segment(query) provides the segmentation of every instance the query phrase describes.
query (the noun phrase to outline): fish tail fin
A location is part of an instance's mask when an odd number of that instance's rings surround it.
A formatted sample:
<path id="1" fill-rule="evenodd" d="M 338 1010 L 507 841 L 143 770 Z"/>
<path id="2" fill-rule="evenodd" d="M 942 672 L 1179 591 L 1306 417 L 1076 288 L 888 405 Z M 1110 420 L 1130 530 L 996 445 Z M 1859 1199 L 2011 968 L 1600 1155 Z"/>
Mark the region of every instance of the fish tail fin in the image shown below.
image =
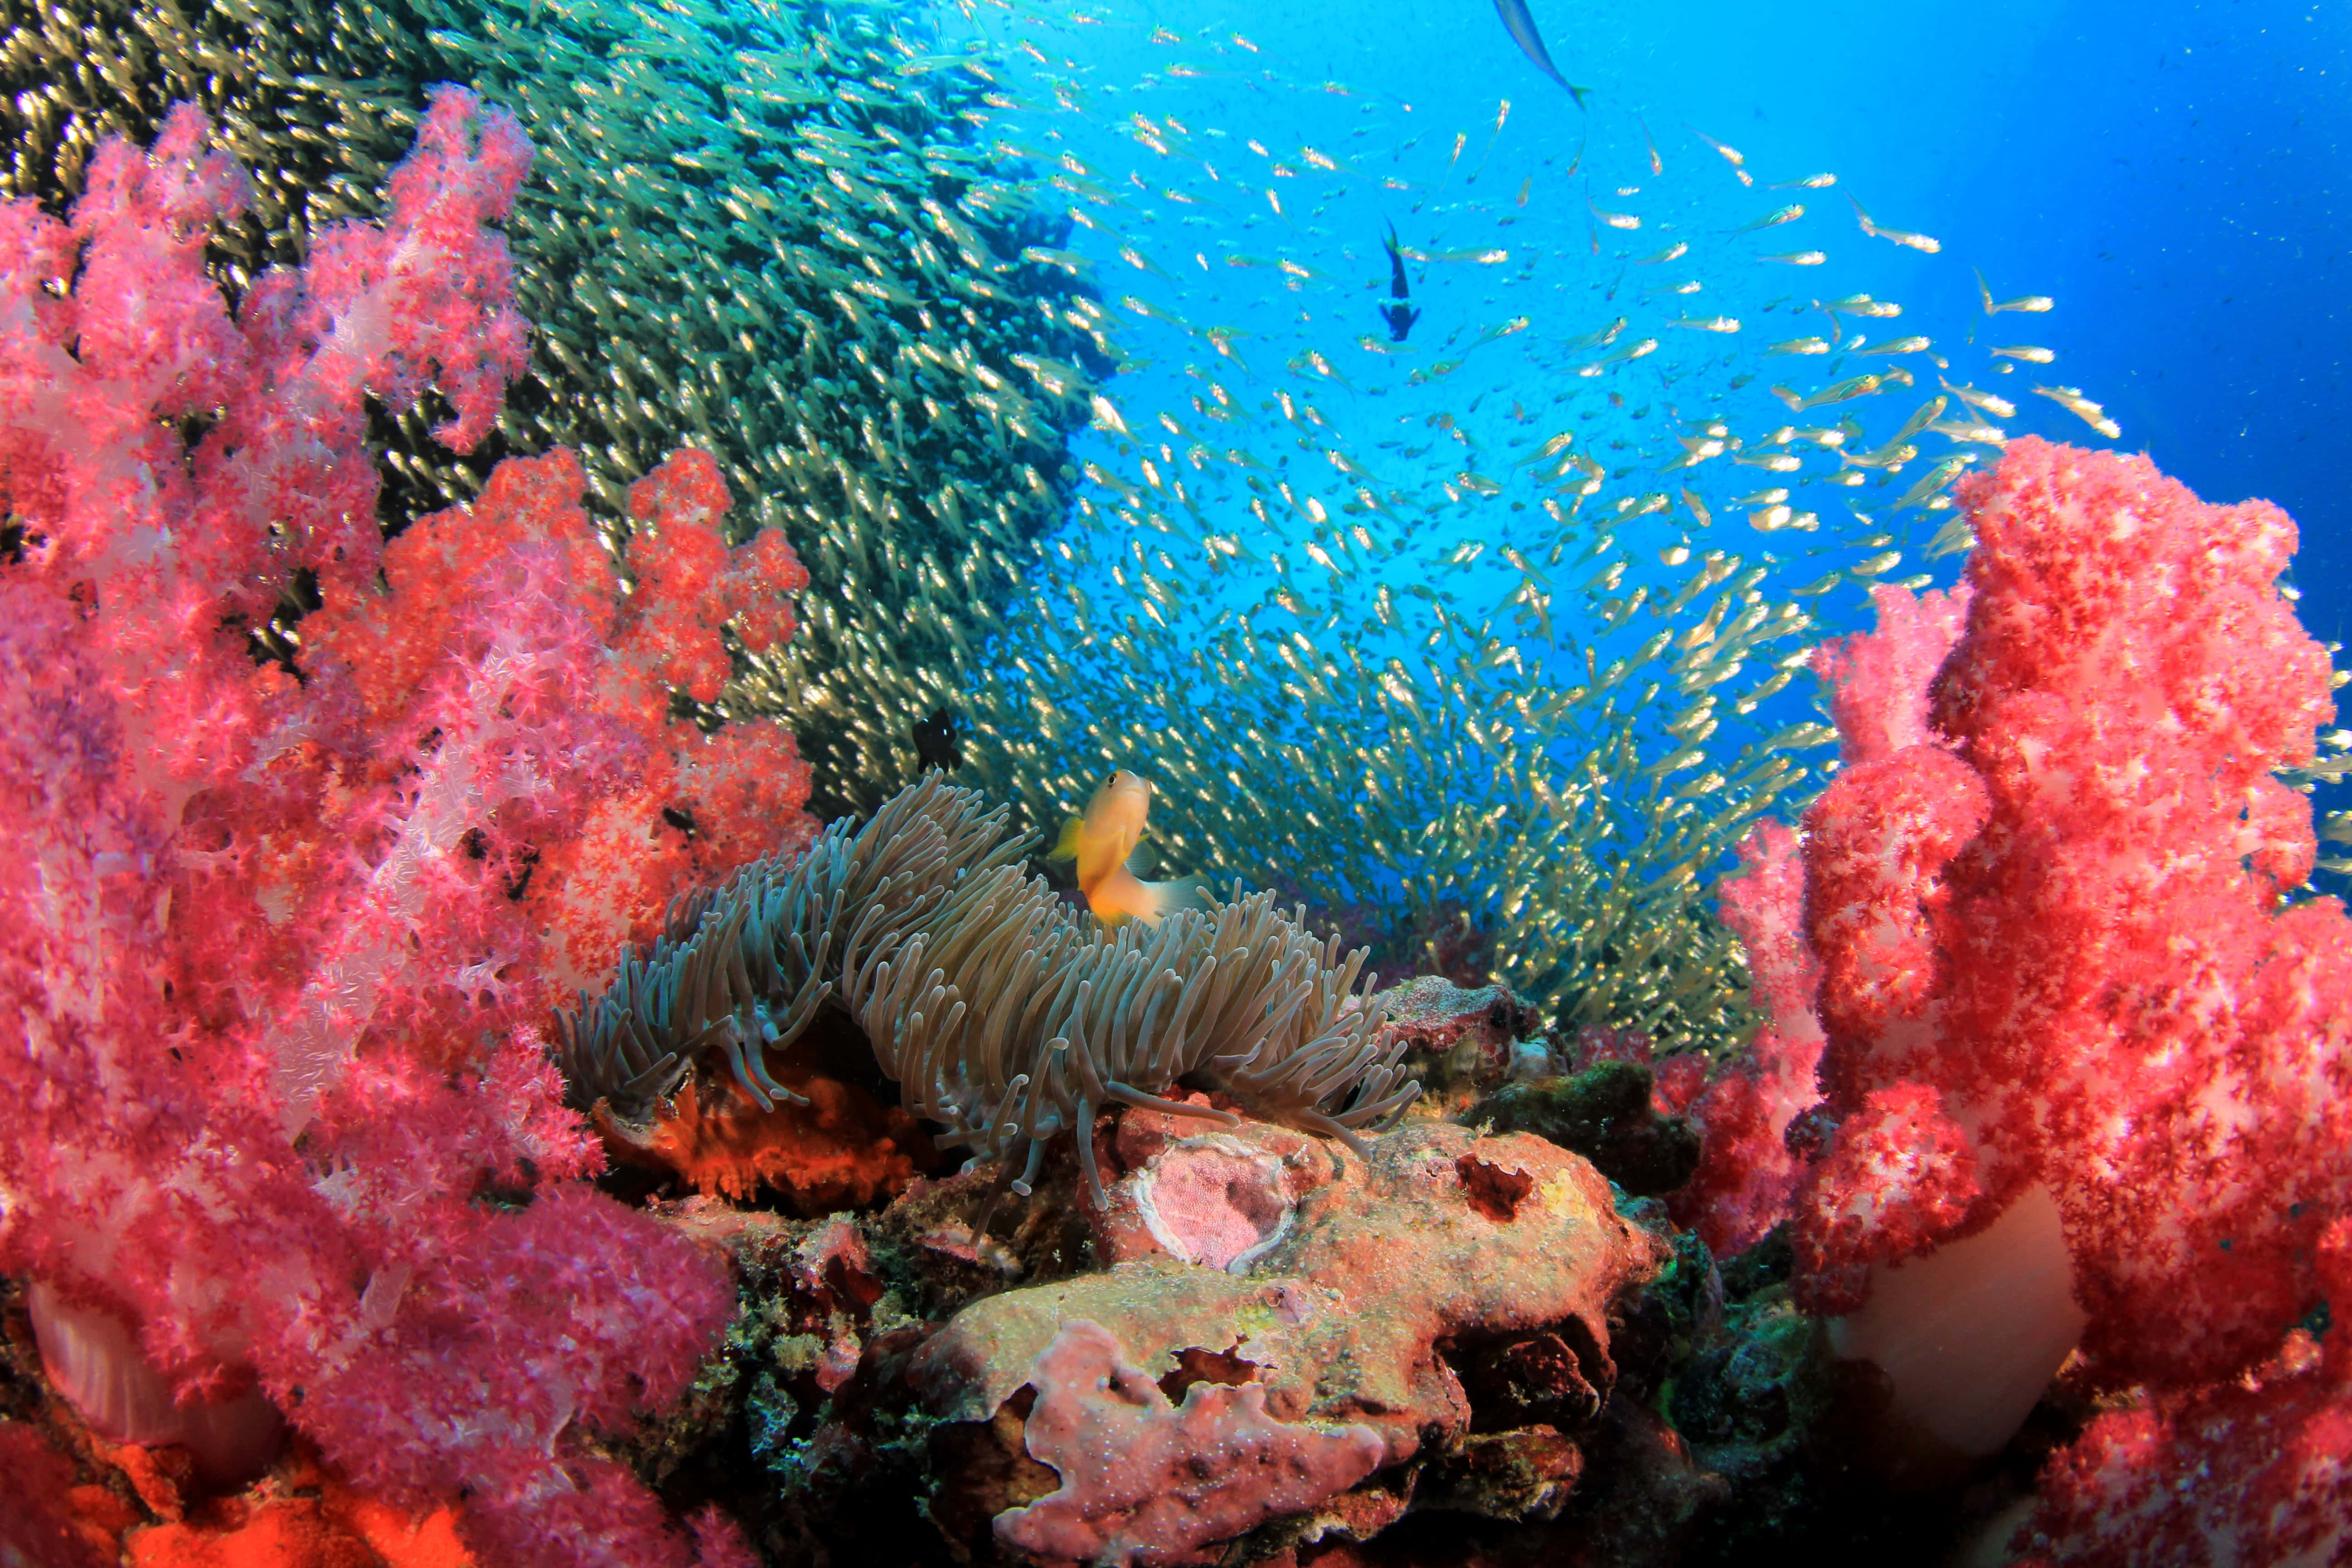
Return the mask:
<path id="1" fill-rule="evenodd" d="M 1140 919 L 1151 923 L 1160 917 L 1153 889 L 1121 866 L 1083 889 L 1091 911 L 1105 924 L 1115 926 L 1129 919 Z"/>
<path id="2" fill-rule="evenodd" d="M 1207 910 L 1214 901 L 1205 879 L 1199 876 L 1190 876 L 1164 882 L 1145 884 L 1146 889 L 1153 897 L 1161 916 L 1185 910 Z"/>
<path id="3" fill-rule="evenodd" d="M 1591 90 L 1589 87 L 1579 86 L 1575 84 L 1564 82 L 1580 110 L 1587 110 L 1586 98 Z"/>
<path id="4" fill-rule="evenodd" d="M 1122 868 L 1100 880 L 1086 893 L 1091 911 L 1108 926 L 1130 918 L 1152 923 L 1181 910 L 1207 909 L 1211 900 L 1203 879 L 1194 876 L 1164 882 L 1144 882 Z"/>

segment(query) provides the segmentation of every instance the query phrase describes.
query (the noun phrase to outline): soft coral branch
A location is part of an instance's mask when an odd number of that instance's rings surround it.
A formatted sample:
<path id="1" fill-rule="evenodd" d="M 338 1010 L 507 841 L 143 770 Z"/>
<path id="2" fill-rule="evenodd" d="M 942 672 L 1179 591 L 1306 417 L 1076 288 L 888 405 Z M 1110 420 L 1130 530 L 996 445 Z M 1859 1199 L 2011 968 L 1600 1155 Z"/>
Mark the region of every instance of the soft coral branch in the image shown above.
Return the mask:
<path id="1" fill-rule="evenodd" d="M 2295 545 L 2294 524 L 2267 502 L 2209 507 L 2141 459 L 2025 440 L 1959 491 L 1979 539 L 1957 606 L 1881 590 L 1881 631 L 1825 653 L 1847 763 L 1807 816 L 1805 927 L 1819 961 L 1826 1152 L 1805 1168 L 1794 1205 L 1798 1300 L 1843 1317 L 1836 1340 L 1889 1372 L 1895 1407 L 1966 1452 L 1998 1449 L 2079 1341 L 2073 1379 L 2124 1403 L 2052 1463 L 2033 1545 L 2052 1561 L 2247 1563 L 2340 1556 L 2348 1411 L 2342 1370 L 2294 1328 L 2323 1300 L 2343 1304 L 2345 1230 L 2328 1226 L 2352 1202 L 2352 931 L 2336 900 L 2296 895 L 2314 861 L 2309 805 L 2272 775 L 2308 761 L 2331 709 L 2331 668 L 2276 584 Z M 1919 1325 L 1905 1319 L 1954 1298 L 1973 1305 Z"/>
<path id="2" fill-rule="evenodd" d="M 1967 1137 L 1979 1195 L 1910 1236 L 1913 1251 L 1982 1228 L 2031 1185 L 2048 1185 L 2063 1215 L 2077 1300 L 2090 1315 L 2084 1343 L 2108 1382 L 2196 1383 L 2250 1366 L 2319 1298 L 2313 1253 L 2325 1216 L 2352 1199 L 2352 1127 L 2342 1089 L 2352 1078 L 2352 928 L 2333 899 L 2282 907 L 2282 880 L 2308 865 L 2309 810 L 2269 776 L 2312 757 L 2316 728 L 2331 715 L 2329 664 L 2275 585 L 2294 548 L 2294 525 L 2267 502 L 2209 507 L 2142 460 L 2024 441 L 1963 490 L 1980 541 L 1968 568 L 1967 628 L 1932 680 L 1928 731 L 1842 773 L 1810 814 L 1808 924 L 1823 960 L 1824 1086 L 1837 1115 L 1858 1113 L 1870 1095 L 1909 1082 L 1932 1091 Z M 1843 1192 L 1822 1190 L 1815 1208 L 1851 1206 Z M 2149 1335 L 2147 1324 L 2194 1324 L 2193 1333 Z M 1816 1284 L 1844 1267 L 1829 1246 Z M 1857 1232 L 1853 1245 L 1883 1257 L 1883 1242 Z"/>
<path id="3" fill-rule="evenodd" d="M 1 866 L 0 1002 L 0 1268 L 37 1277 L 62 1315 L 104 1313 L 135 1326 L 145 1358 L 197 1402 L 257 1385 L 347 1473 L 395 1495 L 468 1499 L 469 1529 L 494 1560 L 566 1559 L 564 1521 L 596 1523 L 616 1561 L 685 1563 L 691 1550 L 633 1479 L 585 1445 L 677 1392 L 733 1303 L 723 1272 L 692 1247 L 580 1183 L 602 1155 L 569 1114 L 536 1034 L 571 967 L 649 932 L 667 889 L 730 858 L 805 835 L 805 774 L 776 725 L 705 735 L 669 718 L 669 685 L 726 668 L 725 622 L 751 642 L 790 630 L 782 595 L 805 580 L 777 542 L 728 550 L 718 527 L 730 498 L 706 456 L 682 454 L 644 492 L 645 563 L 675 549 L 702 569 L 626 598 L 584 512 L 570 454 L 501 464 L 476 504 L 417 521 L 385 550 L 375 522 L 378 476 L 363 438 L 368 400 L 404 407 L 435 387 L 457 414 L 438 435 L 461 448 L 488 432 L 525 342 L 499 234 L 530 153 L 512 120 L 439 89 L 379 226 L 343 225 L 317 237 L 308 268 L 258 279 L 234 318 L 202 273 L 202 245 L 247 193 L 193 109 L 175 110 L 152 150 L 107 145 L 68 223 L 0 205 L 0 502 L 26 534 L 23 559 L 0 565 L 0 821 L 15 851 Z M 299 675 L 253 659 L 247 630 L 304 569 L 317 574 L 326 607 L 304 622 Z M 660 654 L 635 647 L 634 626 L 668 627 Z"/>

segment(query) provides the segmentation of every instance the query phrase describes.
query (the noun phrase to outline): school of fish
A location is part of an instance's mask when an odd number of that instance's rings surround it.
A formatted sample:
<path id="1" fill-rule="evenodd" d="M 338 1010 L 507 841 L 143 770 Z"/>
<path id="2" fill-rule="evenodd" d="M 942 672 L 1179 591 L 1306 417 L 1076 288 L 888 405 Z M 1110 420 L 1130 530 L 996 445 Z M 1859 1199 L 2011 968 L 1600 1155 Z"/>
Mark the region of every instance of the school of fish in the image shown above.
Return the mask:
<path id="1" fill-rule="evenodd" d="M 513 230 L 540 383 L 509 407 L 509 447 L 579 447 L 600 516 L 618 531 L 625 484 L 681 439 L 719 455 L 746 525 L 782 527 L 815 577 L 793 642 L 745 668 L 710 715 L 789 714 L 831 812 L 862 810 L 937 758 L 918 735 L 952 714 L 968 773 L 1045 827 L 1076 816 L 1072 862 L 1106 914 L 1147 914 L 1137 868 L 1276 886 L 1327 917 L 1383 921 L 1390 963 L 1439 962 L 1445 943 L 1583 1021 L 1723 1045 L 1744 1021 L 1741 955 L 1705 909 L 1705 880 L 1752 821 L 1817 784 L 1829 734 L 1791 687 L 1825 624 L 1843 629 L 1871 583 L 1907 580 L 1969 542 L 1948 487 L 2040 413 L 2112 440 L 2116 422 L 1998 322 L 2048 315 L 2048 297 L 1982 298 L 1971 320 L 1920 323 L 1871 279 L 1888 264 L 1948 266 L 1939 239 L 1887 222 L 1825 172 L 1774 179 L 1699 126 L 1654 125 L 1605 80 L 1460 122 L 1293 65 L 1231 26 L 1177 33 L 1130 5 L 961 0 L 954 7 L 701 0 L 417 0 L 406 10 L 222 0 L 191 22 L 162 0 L 131 0 L 139 50 L 110 49 L 121 6 L 48 0 L 41 27 L 11 34 L 12 58 L 59 84 L 0 107 L 21 152 L 5 189 L 61 201 L 97 140 L 173 97 L 209 91 L 231 151 L 265 176 L 254 214 L 225 247 L 233 282 L 299 249 L 302 227 L 352 211 L 404 143 L 423 82 L 467 79 L 521 115 L 541 158 Z M 388 452 L 395 495 L 426 506 L 469 495 L 483 471 L 433 448 L 420 410 Z M 1483 34 L 1496 68 L 1567 85 L 1517 0 Z M 1155 842 L 1123 841 L 1106 776 L 1145 791 Z"/>

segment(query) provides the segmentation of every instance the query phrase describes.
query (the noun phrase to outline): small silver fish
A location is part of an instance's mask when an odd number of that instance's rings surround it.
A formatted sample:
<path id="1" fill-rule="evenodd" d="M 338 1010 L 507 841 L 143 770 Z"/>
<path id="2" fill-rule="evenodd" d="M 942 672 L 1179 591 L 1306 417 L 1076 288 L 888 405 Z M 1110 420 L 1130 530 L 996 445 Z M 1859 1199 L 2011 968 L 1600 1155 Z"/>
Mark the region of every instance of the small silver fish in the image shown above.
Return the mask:
<path id="1" fill-rule="evenodd" d="M 1585 108 L 1585 96 L 1591 89 L 1568 82 L 1553 64 L 1539 33 L 1524 0 L 1496 0 L 1496 10 L 1507 31 L 1528 57 L 1543 73 L 1570 93 L 1580 109 Z"/>

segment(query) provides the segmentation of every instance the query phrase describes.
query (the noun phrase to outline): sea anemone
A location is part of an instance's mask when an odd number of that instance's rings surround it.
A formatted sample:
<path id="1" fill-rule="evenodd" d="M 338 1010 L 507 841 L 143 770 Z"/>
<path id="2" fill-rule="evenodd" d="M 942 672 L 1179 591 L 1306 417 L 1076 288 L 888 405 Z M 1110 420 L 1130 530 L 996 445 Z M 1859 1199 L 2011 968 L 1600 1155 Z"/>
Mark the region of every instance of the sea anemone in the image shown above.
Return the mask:
<path id="1" fill-rule="evenodd" d="M 721 886 L 683 899 L 650 954 L 626 950 L 605 994 L 562 1017 L 561 1060 L 574 1104 L 642 1116 L 699 1064 L 722 1055 L 740 1089 L 763 1107 L 793 1096 L 766 1072 L 764 1051 L 787 1046 L 827 1006 L 842 1009 L 860 1026 L 910 1113 L 944 1125 L 938 1142 L 1021 1171 L 1011 1185 L 1025 1196 L 1051 1142 L 1115 1102 L 1234 1122 L 1231 1111 L 1162 1098 L 1175 1085 L 1220 1089 L 1254 1113 L 1339 1139 L 1363 1153 L 1362 1132 L 1386 1131 L 1416 1098 L 1358 951 L 1341 959 L 1338 938 L 1316 939 L 1263 893 L 1211 901 L 1209 909 L 1106 930 L 1024 868 L 1029 841 L 1011 832 L 1008 810 L 931 774 L 892 797 L 861 829 L 836 823 L 801 856 L 750 863 Z M 1098 1193 L 1091 1160 L 1079 1164 Z"/>

